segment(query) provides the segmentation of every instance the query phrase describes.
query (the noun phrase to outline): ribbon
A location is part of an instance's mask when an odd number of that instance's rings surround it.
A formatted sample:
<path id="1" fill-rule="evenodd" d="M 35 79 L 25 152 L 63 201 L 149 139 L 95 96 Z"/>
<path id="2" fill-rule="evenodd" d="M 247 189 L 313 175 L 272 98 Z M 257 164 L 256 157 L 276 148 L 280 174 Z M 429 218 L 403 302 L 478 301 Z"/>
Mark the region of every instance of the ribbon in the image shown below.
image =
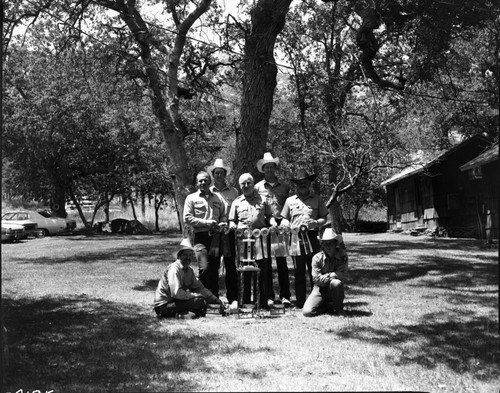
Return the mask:
<path id="1" fill-rule="evenodd" d="M 302 225 L 300 228 L 300 236 L 304 247 L 305 255 L 309 255 L 313 253 L 313 249 L 308 235 L 308 229 L 306 225 Z"/>
<path id="2" fill-rule="evenodd" d="M 261 238 L 260 240 L 261 233 L 260 229 L 255 229 L 251 232 L 255 240 L 254 247 L 254 255 L 256 260 L 260 260 L 263 259 L 262 247 Z"/>
<path id="3" fill-rule="evenodd" d="M 225 224 L 222 228 L 221 233 L 222 231 L 221 239 L 222 255 L 225 257 L 231 257 L 232 255 L 230 244 L 230 242 L 229 235 L 231 231 L 229 227 Z"/>
<path id="4" fill-rule="evenodd" d="M 278 248 L 279 244 L 278 233 L 277 234 L 278 229 L 274 227 L 271 227 L 270 229 L 271 245 L 271 253 L 270 257 L 274 257 L 277 256 Z"/>
<path id="5" fill-rule="evenodd" d="M 284 227 L 278 227 L 278 240 L 279 244 L 278 246 L 278 250 L 276 254 L 277 257 L 281 257 L 286 256 L 285 234 L 285 232 Z"/>
<path id="6" fill-rule="evenodd" d="M 268 258 L 268 253 L 267 238 L 270 232 L 268 228 L 263 228 L 260 230 L 262 243 L 263 254 L 263 258 Z"/>
<path id="7" fill-rule="evenodd" d="M 300 254 L 300 250 L 299 237 L 298 235 L 300 231 L 299 227 L 295 227 L 291 229 L 291 234 L 290 251 L 290 255 L 293 256 L 299 256 Z"/>
<path id="8" fill-rule="evenodd" d="M 220 228 L 217 224 L 211 228 L 209 232 L 209 236 L 212 236 L 212 239 L 209 252 L 208 255 L 214 256 L 218 256 L 220 255 L 219 251 L 220 245 Z"/>
<path id="9" fill-rule="evenodd" d="M 243 237 L 244 233 L 243 229 L 239 228 L 235 231 L 236 240 L 235 245 L 236 250 L 235 250 L 237 257 L 239 266 L 242 267 L 243 263 L 244 254 L 244 250 Z"/>
<path id="10" fill-rule="evenodd" d="M 283 256 L 287 256 L 290 255 L 289 247 L 290 239 L 290 233 L 291 231 L 289 227 L 287 226 L 285 226 L 283 231 L 284 233 L 284 240 L 285 255 Z"/>

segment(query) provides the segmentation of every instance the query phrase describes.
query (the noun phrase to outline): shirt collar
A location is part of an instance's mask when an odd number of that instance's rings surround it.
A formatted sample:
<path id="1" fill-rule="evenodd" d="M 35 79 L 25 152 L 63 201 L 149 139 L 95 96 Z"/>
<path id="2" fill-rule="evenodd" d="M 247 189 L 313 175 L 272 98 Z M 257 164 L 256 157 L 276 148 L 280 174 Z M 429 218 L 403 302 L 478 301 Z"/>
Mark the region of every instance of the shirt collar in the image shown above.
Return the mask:
<path id="1" fill-rule="evenodd" d="M 205 197 L 206 194 L 206 197 L 210 197 L 213 194 L 211 190 L 209 188 L 209 190 L 208 194 L 203 193 L 201 190 L 198 190 L 198 195 L 201 197 Z"/>
<path id="2" fill-rule="evenodd" d="M 175 263 L 177 263 L 180 268 L 184 271 L 186 272 L 188 271 L 190 266 L 183 266 L 180 260 L 178 259 L 176 259 Z"/>
<path id="3" fill-rule="evenodd" d="M 210 187 L 211 192 L 212 191 L 215 191 L 213 190 L 220 192 L 225 191 L 223 190 L 229 189 L 229 186 L 227 184 L 223 184 L 225 185 L 220 189 L 215 186 L 215 184 Z"/>
<path id="4" fill-rule="evenodd" d="M 306 197 L 302 197 L 297 194 L 296 197 L 301 200 L 304 201 L 308 199 L 313 197 L 314 195 L 314 193 L 313 192 L 309 192 L 309 193 Z"/>
<path id="5" fill-rule="evenodd" d="M 242 193 L 243 198 L 249 201 L 251 201 L 257 197 L 258 194 L 255 190 L 252 195 L 248 197 L 243 194 Z"/>
<path id="6" fill-rule="evenodd" d="M 280 180 L 278 178 L 273 184 L 275 185 L 271 185 L 271 182 L 268 181 L 264 179 L 264 184 L 268 184 L 269 186 L 274 187 L 280 184 Z"/>

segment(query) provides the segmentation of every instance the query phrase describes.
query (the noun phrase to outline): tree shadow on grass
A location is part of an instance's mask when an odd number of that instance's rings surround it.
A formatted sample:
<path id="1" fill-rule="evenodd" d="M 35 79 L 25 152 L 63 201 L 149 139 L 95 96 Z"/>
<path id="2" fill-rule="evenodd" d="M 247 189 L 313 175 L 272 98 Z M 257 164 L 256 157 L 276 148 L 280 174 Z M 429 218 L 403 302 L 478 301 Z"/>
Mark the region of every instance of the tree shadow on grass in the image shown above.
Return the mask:
<path id="1" fill-rule="evenodd" d="M 365 267 L 358 267 L 351 269 L 349 284 L 354 286 L 367 287 L 379 286 L 394 282 L 410 280 L 430 275 L 439 276 L 442 284 L 449 281 L 451 285 L 458 285 L 463 286 L 472 285 L 496 285 L 497 267 L 493 257 L 484 258 L 480 263 L 455 259 L 451 257 L 421 255 L 418 262 L 380 263 Z"/>
<path id="2" fill-rule="evenodd" d="M 356 237 L 354 242 L 347 244 L 347 249 L 348 253 L 355 252 L 361 255 L 387 255 L 393 252 L 399 252 L 403 250 L 425 250 L 432 249 L 455 250 L 467 250 L 476 251 L 480 249 L 482 245 L 481 241 L 474 239 L 441 239 L 425 237 L 414 238 L 410 237 L 406 240 L 375 240 L 371 239 L 365 240 L 361 237 Z"/>
<path id="3" fill-rule="evenodd" d="M 149 384 L 159 386 L 166 391 L 198 391 L 202 385 L 188 375 L 191 368 L 198 373 L 210 373 L 213 367 L 204 359 L 215 351 L 219 343 L 227 343 L 227 338 L 213 333 L 200 334 L 188 327 L 172 333 L 157 319 L 150 314 L 146 314 L 141 307 L 111 302 L 81 296 L 72 298 L 13 299 L 2 298 L 3 323 L 8 328 L 9 361 L 6 371 L 6 384 L 3 391 L 9 391 L 41 389 L 69 392 L 134 391 L 146 391 Z M 166 322 L 176 324 L 189 322 L 175 319 Z M 182 372 L 188 377 L 176 376 L 173 380 L 170 376 Z M 226 350 L 231 352 L 230 346 L 226 346 Z M 240 345 L 236 350 L 242 350 Z M 247 352 L 252 349 L 244 348 Z"/>
<path id="4" fill-rule="evenodd" d="M 498 338 L 498 324 L 485 317 L 472 318 L 467 319 L 467 315 L 457 318 L 457 322 L 444 321 L 441 313 L 425 315 L 421 324 L 410 326 L 400 324 L 381 329 L 368 326 L 359 326 L 355 329 L 346 328 L 339 331 L 333 332 L 343 338 L 349 338 L 387 346 L 394 350 L 398 353 L 387 361 L 392 361 L 397 366 L 416 363 L 428 368 L 433 368 L 440 364 L 444 364 L 459 373 L 470 372 L 477 378 L 482 380 L 497 379 L 500 375 L 498 371 L 498 361 L 500 354 L 500 346 Z"/>
<path id="5" fill-rule="evenodd" d="M 32 263 L 50 265 L 69 263 L 98 263 L 104 261 L 108 263 L 157 263 L 167 261 L 173 261 L 170 253 L 163 244 L 154 246 L 150 244 L 140 244 L 134 243 L 129 246 L 125 246 L 94 251 L 86 249 L 74 254 L 70 259 L 66 256 L 59 256 L 55 254 L 48 257 L 42 257 L 34 259 L 18 258 L 10 258 L 9 262 L 13 262 Z M 172 252 L 176 246 L 172 243 Z"/>

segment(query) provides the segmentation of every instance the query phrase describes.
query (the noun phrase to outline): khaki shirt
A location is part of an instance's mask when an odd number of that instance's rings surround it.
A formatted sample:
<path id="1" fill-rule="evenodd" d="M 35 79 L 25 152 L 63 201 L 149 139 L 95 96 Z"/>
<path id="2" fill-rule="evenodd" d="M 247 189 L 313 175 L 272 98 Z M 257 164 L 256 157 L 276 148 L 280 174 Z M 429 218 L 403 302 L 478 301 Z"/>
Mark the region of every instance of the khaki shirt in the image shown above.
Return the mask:
<path id="1" fill-rule="evenodd" d="M 289 185 L 277 179 L 273 186 L 264 179 L 254 185 L 259 194 L 268 199 L 268 202 L 271 206 L 273 211 L 273 216 L 279 219 L 283 207 L 285 202 L 289 195 L 290 191 Z"/>
<path id="2" fill-rule="evenodd" d="M 217 303 L 217 299 L 209 289 L 205 288 L 203 284 L 197 279 L 193 270 L 190 266 L 184 267 L 180 261 L 178 259 L 170 265 L 164 273 L 159 282 L 155 295 L 154 306 L 158 307 L 173 301 L 176 300 L 187 300 L 195 297 L 194 293 L 199 293 L 210 302 Z"/>
<path id="3" fill-rule="evenodd" d="M 214 220 L 218 223 L 223 222 L 227 222 L 226 208 L 225 203 L 218 195 L 212 192 L 206 195 L 198 191 L 188 195 L 186 198 L 184 206 L 184 222 L 188 225 L 194 228 L 194 232 L 205 232 L 211 228 L 207 223 L 208 220 Z"/>
<path id="4" fill-rule="evenodd" d="M 344 282 L 347 278 L 348 266 L 348 259 L 346 250 L 340 246 L 340 247 L 336 249 L 331 260 L 323 250 L 313 256 L 312 263 L 312 275 L 314 284 L 320 287 L 328 286 L 332 278 L 336 278 Z M 334 272 L 336 277 L 332 277 L 329 273 Z"/>
<path id="5" fill-rule="evenodd" d="M 242 195 L 235 199 L 231 207 L 229 215 L 229 220 L 235 223 L 238 228 L 247 228 L 258 229 L 269 226 L 269 220 L 272 216 L 271 206 L 267 203 L 265 198 L 255 192 L 252 196 L 248 198 Z"/>
<path id="6" fill-rule="evenodd" d="M 238 191 L 235 187 L 227 185 L 221 189 L 219 189 L 214 185 L 210 186 L 210 190 L 218 195 L 223 199 L 226 204 L 226 216 L 228 216 L 232 204 L 235 199 L 239 196 L 239 192 Z"/>
<path id="7" fill-rule="evenodd" d="M 281 212 L 281 216 L 291 222 L 290 223 L 291 227 L 299 227 L 304 220 L 311 219 L 316 220 L 323 217 L 326 221 L 329 212 L 325 204 L 318 195 L 311 193 L 303 199 L 296 195 L 292 196 L 287 199 Z"/>

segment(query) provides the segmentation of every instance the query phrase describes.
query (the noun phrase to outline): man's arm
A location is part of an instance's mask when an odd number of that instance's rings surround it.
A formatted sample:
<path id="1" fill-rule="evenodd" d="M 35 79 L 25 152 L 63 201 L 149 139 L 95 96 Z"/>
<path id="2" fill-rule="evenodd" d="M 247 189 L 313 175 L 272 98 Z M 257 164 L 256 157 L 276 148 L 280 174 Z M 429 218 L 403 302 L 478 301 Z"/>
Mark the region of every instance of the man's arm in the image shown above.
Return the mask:
<path id="1" fill-rule="evenodd" d="M 330 273 L 323 274 L 321 270 L 323 266 L 322 254 L 320 253 L 314 255 L 312 262 L 312 275 L 314 284 L 319 285 L 317 286 L 323 287 L 329 285 L 330 281 L 332 277 L 331 277 Z"/>
<path id="2" fill-rule="evenodd" d="M 181 269 L 175 267 L 171 267 L 168 272 L 168 284 L 170 291 L 171 296 L 175 299 L 182 300 L 187 300 L 196 296 L 189 291 L 184 290 L 182 287 L 182 273 Z"/>
<path id="3" fill-rule="evenodd" d="M 220 201 L 222 207 L 221 210 L 219 217 L 219 223 L 227 223 L 228 221 L 227 213 L 228 209 L 228 207 L 226 201 L 220 196 L 216 194 L 214 194 Z"/>
<path id="4" fill-rule="evenodd" d="M 290 227 L 290 221 L 291 219 L 290 214 L 289 201 L 288 197 L 285 201 L 283 208 L 280 215 L 282 217 L 281 226 L 286 226 Z"/>
<path id="5" fill-rule="evenodd" d="M 208 288 L 204 287 L 204 286 L 198 278 L 194 277 L 193 278 L 192 284 L 189 289 L 194 293 L 193 296 L 200 296 L 204 297 L 207 301 L 209 303 L 214 304 L 218 304 L 223 305 L 223 302 L 218 298 L 214 295 L 212 293 Z"/>
<path id="6" fill-rule="evenodd" d="M 230 227 L 232 228 L 236 228 L 238 223 L 238 219 L 236 211 L 236 199 L 232 204 L 230 208 L 228 218 Z"/>
<path id="7" fill-rule="evenodd" d="M 344 282 L 347 280 L 348 276 L 348 258 L 347 253 L 343 250 L 342 249 L 338 258 L 342 259 L 340 265 L 334 270 L 336 271 L 331 273 L 332 277 L 332 278 L 336 278 Z"/>

